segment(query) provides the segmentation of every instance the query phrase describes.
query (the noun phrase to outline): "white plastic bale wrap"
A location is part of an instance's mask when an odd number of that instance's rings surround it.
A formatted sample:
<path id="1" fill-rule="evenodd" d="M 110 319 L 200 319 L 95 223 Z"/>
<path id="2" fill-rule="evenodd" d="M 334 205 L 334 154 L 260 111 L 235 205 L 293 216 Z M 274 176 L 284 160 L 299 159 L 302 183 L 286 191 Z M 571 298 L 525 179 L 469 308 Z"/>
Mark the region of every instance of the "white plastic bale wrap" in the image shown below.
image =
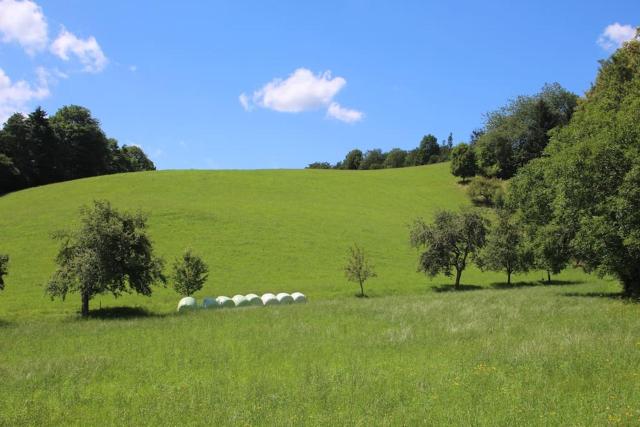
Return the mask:
<path id="1" fill-rule="evenodd" d="M 178 312 L 182 312 L 188 310 L 193 310 L 197 308 L 197 303 L 194 297 L 184 297 L 179 301 L 177 309 Z"/>
<path id="2" fill-rule="evenodd" d="M 218 296 L 216 299 L 217 302 L 219 307 L 224 308 L 232 308 L 236 306 L 233 300 L 232 299 L 225 296 Z"/>
<path id="3" fill-rule="evenodd" d="M 232 299 L 236 307 L 241 307 L 249 305 L 249 303 L 243 295 L 238 295 L 240 294 L 232 296 Z"/>
<path id="4" fill-rule="evenodd" d="M 206 309 L 212 309 L 219 308 L 218 304 L 215 298 L 209 297 L 205 297 L 202 303 L 202 307 Z"/>
<path id="5" fill-rule="evenodd" d="M 293 299 L 294 303 L 306 303 L 307 301 L 307 299 L 305 295 L 299 292 L 295 292 L 291 294 L 291 296 Z"/>
<path id="6" fill-rule="evenodd" d="M 270 305 L 275 305 L 279 304 L 279 302 L 275 295 L 271 293 L 264 293 L 261 298 L 263 305 L 267 306 Z"/>
<path id="7" fill-rule="evenodd" d="M 292 304 L 294 301 L 291 295 L 283 292 L 284 293 L 278 293 L 276 297 L 278 301 L 282 304 Z"/>
<path id="8" fill-rule="evenodd" d="M 258 295 L 254 294 L 248 294 L 246 295 L 245 296 L 246 301 L 247 299 L 249 305 L 252 305 L 259 306 L 263 305 L 261 298 Z"/>

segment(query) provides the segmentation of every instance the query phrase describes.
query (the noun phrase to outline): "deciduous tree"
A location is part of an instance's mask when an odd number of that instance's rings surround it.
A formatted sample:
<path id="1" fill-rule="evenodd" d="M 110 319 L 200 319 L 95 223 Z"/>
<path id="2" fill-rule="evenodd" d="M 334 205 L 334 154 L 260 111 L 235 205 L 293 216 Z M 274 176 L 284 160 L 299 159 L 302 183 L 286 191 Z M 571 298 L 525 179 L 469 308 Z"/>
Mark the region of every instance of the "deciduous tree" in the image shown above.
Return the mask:
<path id="1" fill-rule="evenodd" d="M 377 276 L 372 265 L 371 264 L 364 251 L 355 243 L 350 249 L 349 256 L 344 270 L 347 280 L 353 282 L 358 283 L 360 287 L 360 296 L 365 296 L 364 291 L 364 283 L 369 279 Z"/>
<path id="2" fill-rule="evenodd" d="M 176 259 L 173 265 L 173 272 L 172 277 L 174 284 L 174 288 L 179 295 L 183 296 L 190 296 L 194 293 L 202 289 L 208 278 L 208 267 L 204 261 L 198 256 L 194 254 L 190 249 L 187 249 L 179 259 Z"/>
<path id="3" fill-rule="evenodd" d="M 595 83 L 575 110 L 568 125 L 554 132 L 545 156 L 534 166 L 526 165 L 525 169 L 536 167 L 540 169 L 538 186 L 549 189 L 549 223 L 562 230 L 570 246 L 571 255 L 587 270 L 617 277 L 622 285 L 623 293 L 629 296 L 640 296 L 640 153 L 640 111 L 638 101 L 640 97 L 640 40 L 635 39 L 626 43 L 608 59 L 602 62 Z M 520 215 L 526 216 L 539 211 L 527 203 L 525 197 L 516 206 Z M 520 186 L 519 181 L 531 175 L 527 172 L 522 175 L 518 174 L 514 180 L 515 187 Z"/>
<path id="4" fill-rule="evenodd" d="M 434 222 L 430 224 L 425 223 L 423 219 L 419 218 L 415 220 L 410 227 L 410 242 L 412 246 L 422 251 L 419 257 L 419 270 L 432 277 L 442 273 L 449 278 L 455 270 L 455 289 L 459 288 L 462 274 L 469 262 L 477 256 L 478 250 L 484 246 L 487 232 L 488 221 L 478 212 L 471 210 L 464 210 L 459 213 L 447 211 L 441 211 L 436 214 Z"/>
<path id="5" fill-rule="evenodd" d="M 64 299 L 68 293 L 79 293 L 81 297 L 81 314 L 86 317 L 89 313 L 89 302 L 96 295 L 109 293 L 117 297 L 126 292 L 135 292 L 145 295 L 151 295 L 153 284 L 167 282 L 162 273 L 163 261 L 154 255 L 151 241 L 147 233 L 147 219 L 142 213 L 132 214 L 116 210 L 106 201 L 95 201 L 92 206 L 81 208 L 81 225 L 75 229 L 56 233 L 54 237 L 62 243 L 56 259 L 58 268 L 47 284 L 46 291 L 52 299 L 58 297 Z"/>
<path id="6" fill-rule="evenodd" d="M 357 149 L 354 149 L 347 154 L 342 164 L 342 169 L 354 170 L 359 169 L 361 163 L 363 158 L 363 154 L 361 150 Z"/>
<path id="7" fill-rule="evenodd" d="M 516 222 L 511 214 L 506 210 L 500 209 L 497 213 L 498 218 L 491 228 L 484 247 L 480 252 L 476 260 L 479 267 L 484 270 L 497 271 L 504 271 L 507 275 L 507 284 L 511 285 L 511 277 L 513 273 L 528 271 L 533 263 L 533 255 L 531 251 L 524 242 L 524 237 L 522 226 Z"/>
<path id="8" fill-rule="evenodd" d="M 463 182 L 469 178 L 475 176 L 477 172 L 477 165 L 475 152 L 473 148 L 466 144 L 461 143 L 452 150 L 450 167 L 452 175 L 462 178 Z"/>

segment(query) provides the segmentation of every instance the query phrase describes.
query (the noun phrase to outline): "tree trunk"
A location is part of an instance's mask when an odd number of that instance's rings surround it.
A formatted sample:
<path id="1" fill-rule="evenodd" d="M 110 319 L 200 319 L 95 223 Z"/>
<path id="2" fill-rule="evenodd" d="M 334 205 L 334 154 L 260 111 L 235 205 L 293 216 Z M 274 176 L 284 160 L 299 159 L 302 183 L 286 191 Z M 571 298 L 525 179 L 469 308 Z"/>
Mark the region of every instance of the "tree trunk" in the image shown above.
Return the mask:
<path id="1" fill-rule="evenodd" d="M 551 281 L 551 275 L 549 270 L 547 270 L 548 282 L 550 285 Z"/>
<path id="2" fill-rule="evenodd" d="M 511 284 L 511 274 L 512 274 L 511 270 L 507 270 L 508 277 L 507 284 L 509 287 Z"/>
<path id="3" fill-rule="evenodd" d="M 83 292 L 85 293 L 82 293 L 82 302 L 81 313 L 82 317 L 87 317 L 89 314 L 89 295 L 87 292 Z"/>
<path id="4" fill-rule="evenodd" d="M 621 277 L 621 281 L 623 286 L 623 293 L 625 297 L 634 298 L 640 297 L 640 275 L 632 274 L 626 277 Z"/>
<path id="5" fill-rule="evenodd" d="M 458 289 L 460 285 L 460 281 L 462 272 L 462 270 L 458 268 L 456 268 L 456 278 L 454 287 L 457 289 Z"/>
<path id="6" fill-rule="evenodd" d="M 361 281 L 359 282 L 360 286 L 361 292 L 360 296 L 364 297 L 363 282 Z"/>

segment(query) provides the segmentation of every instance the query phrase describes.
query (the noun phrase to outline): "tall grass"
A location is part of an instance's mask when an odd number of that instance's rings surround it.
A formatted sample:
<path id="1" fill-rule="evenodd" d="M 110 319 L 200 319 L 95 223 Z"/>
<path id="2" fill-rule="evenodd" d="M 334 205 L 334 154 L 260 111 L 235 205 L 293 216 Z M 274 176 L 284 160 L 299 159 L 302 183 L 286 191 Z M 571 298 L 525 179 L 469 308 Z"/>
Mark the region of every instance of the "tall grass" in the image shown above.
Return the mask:
<path id="1" fill-rule="evenodd" d="M 640 424 L 640 306 L 609 298 L 570 295 L 613 290 L 616 284 L 576 284 L 462 292 L 432 293 L 424 295 L 312 302 L 306 305 L 195 312 L 191 314 L 124 318 L 10 323 L 0 326 L 0 425 L 176 425 L 180 424 L 289 425 L 575 425 Z"/>

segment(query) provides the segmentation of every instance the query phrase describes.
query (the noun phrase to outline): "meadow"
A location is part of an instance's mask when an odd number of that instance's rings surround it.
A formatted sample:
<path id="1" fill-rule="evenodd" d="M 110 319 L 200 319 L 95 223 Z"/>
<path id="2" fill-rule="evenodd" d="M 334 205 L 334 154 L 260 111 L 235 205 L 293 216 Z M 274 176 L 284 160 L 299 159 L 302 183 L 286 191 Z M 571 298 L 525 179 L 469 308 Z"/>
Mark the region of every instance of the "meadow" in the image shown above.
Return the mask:
<path id="1" fill-rule="evenodd" d="M 640 305 L 618 299 L 619 284 L 569 268 L 550 285 L 541 284 L 542 272 L 514 276 L 514 286 L 504 287 L 505 274 L 483 273 L 472 267 L 462 275 L 465 291 L 449 292 L 449 277 L 430 280 L 416 271 L 417 253 L 409 247 L 407 225 L 417 215 L 429 220 L 438 208 L 454 209 L 469 203 L 463 189 L 448 172 L 448 164 L 379 171 L 280 170 L 274 171 L 168 171 L 105 176 L 34 188 L 0 197 L 0 250 L 12 255 L 7 287 L 0 295 L 0 425 L 129 425 L 186 424 L 294 425 L 306 424 L 406 425 L 635 425 L 640 421 Z M 152 296 L 96 297 L 92 302 L 92 319 L 78 318 L 79 296 L 53 302 L 44 296 L 43 285 L 53 270 L 57 245 L 49 235 L 76 222 L 78 207 L 95 199 L 108 199 L 118 208 L 146 211 L 157 252 L 169 261 L 190 246 L 210 265 L 211 279 L 195 297 L 302 290 L 310 299 L 306 305 L 202 311 L 177 316 L 174 309 L 179 298 L 171 288 L 158 288 Z M 359 242 L 370 254 L 379 276 L 365 285 L 369 298 L 355 298 L 356 286 L 345 281 L 342 271 L 349 244 Z"/>

